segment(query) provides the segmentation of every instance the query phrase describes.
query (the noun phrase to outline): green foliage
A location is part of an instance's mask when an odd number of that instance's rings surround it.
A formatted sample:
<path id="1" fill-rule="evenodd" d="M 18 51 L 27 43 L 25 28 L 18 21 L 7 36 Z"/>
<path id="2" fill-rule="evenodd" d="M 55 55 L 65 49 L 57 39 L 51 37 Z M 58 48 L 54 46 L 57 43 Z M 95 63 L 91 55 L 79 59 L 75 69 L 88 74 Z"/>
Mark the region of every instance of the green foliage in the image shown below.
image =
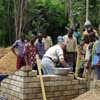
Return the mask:
<path id="1" fill-rule="evenodd" d="M 46 33 L 45 32 L 49 33 L 49 35 L 56 36 L 60 33 L 60 34 L 64 34 L 65 30 L 65 26 L 69 25 L 69 23 L 66 19 L 65 21 L 65 0 L 28 0 L 27 8 L 25 10 L 23 18 L 23 33 L 24 33 L 27 35 L 25 36 L 32 37 L 29 35 L 33 33 L 36 34 L 40 32 Z M 15 35 L 16 37 L 14 26 L 15 28 L 14 19 L 14 7 L 13 0 L 0 0 L 0 46 L 2 46 L 11 45 L 14 40 L 15 40 Z M 81 26 L 82 28 L 83 26 L 85 21 L 86 9 L 85 11 L 86 5 L 86 0 L 72 0 L 72 9 L 73 17 L 75 22 L 80 22 Z M 89 14 L 90 14 L 89 18 L 93 25 L 97 27 L 100 21 L 100 0 L 90 0 L 90 10 Z"/>
<path id="2" fill-rule="evenodd" d="M 13 18 L 12 13 L 12 8 L 13 10 L 12 5 L 12 4 L 11 0 L 0 0 L 0 46 L 6 46 L 12 43 L 13 39 L 14 39 L 12 29 L 13 31 L 13 27 L 9 26 L 12 25 Z"/>
<path id="3" fill-rule="evenodd" d="M 62 2 L 58 0 L 44 0 L 38 1 L 38 0 L 33 3 L 32 4 L 32 0 L 30 0 L 28 8 L 29 8 L 28 10 L 29 14 L 32 19 L 32 31 L 36 33 L 40 32 L 44 32 L 54 33 L 60 32 L 59 28 L 60 29 L 65 25 L 64 12 L 64 2 Z M 33 5 L 35 6 L 32 6 Z"/>

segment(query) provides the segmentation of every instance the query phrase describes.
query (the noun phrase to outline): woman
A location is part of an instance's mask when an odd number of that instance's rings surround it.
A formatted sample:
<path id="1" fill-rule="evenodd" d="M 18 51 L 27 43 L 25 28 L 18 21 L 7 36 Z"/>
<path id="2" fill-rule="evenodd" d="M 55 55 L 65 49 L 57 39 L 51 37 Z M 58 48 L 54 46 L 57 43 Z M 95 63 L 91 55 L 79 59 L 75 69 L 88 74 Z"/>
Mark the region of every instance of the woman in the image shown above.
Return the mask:
<path id="1" fill-rule="evenodd" d="M 29 44 L 28 42 L 27 45 L 25 47 L 24 56 L 26 64 L 27 65 L 31 66 L 33 70 L 37 70 L 36 56 L 37 53 L 38 55 L 38 52 L 36 46 L 35 47 L 34 43 L 36 39 L 36 37 L 34 37 L 30 40 Z"/>

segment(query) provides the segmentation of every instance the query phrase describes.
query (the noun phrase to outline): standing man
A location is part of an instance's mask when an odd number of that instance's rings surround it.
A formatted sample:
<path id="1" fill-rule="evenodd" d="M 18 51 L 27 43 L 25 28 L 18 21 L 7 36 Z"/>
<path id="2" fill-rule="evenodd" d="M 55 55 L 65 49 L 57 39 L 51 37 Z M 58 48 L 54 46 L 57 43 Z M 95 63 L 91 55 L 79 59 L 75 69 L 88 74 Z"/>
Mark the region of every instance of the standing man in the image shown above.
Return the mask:
<path id="1" fill-rule="evenodd" d="M 51 37 L 46 34 L 48 33 L 44 33 L 43 36 L 43 40 L 42 41 L 44 44 L 45 51 L 46 51 L 53 45 Z"/>
<path id="2" fill-rule="evenodd" d="M 92 24 L 88 21 L 85 23 L 85 31 L 83 33 L 83 38 L 84 40 L 88 39 L 89 34 L 90 32 L 94 32 L 96 37 L 98 37 L 98 35 L 97 31 L 93 28 Z"/>
<path id="3" fill-rule="evenodd" d="M 55 74 L 56 64 L 60 62 L 66 69 L 67 65 L 64 59 L 63 48 L 64 50 L 65 46 L 63 38 L 64 37 L 60 38 L 59 42 L 57 42 L 59 43 L 49 48 L 45 54 L 42 60 L 42 65 L 43 73 L 46 74 Z"/>
<path id="4" fill-rule="evenodd" d="M 79 32 L 77 28 L 75 28 L 74 31 L 73 35 L 74 35 L 77 40 L 77 44 L 80 44 L 81 42 L 82 36 L 80 32 Z"/>
<path id="5" fill-rule="evenodd" d="M 77 41 L 75 37 L 73 35 L 73 29 L 69 28 L 71 29 L 68 29 L 68 34 L 64 37 L 64 41 L 66 45 L 66 56 L 67 58 L 66 59 L 67 63 L 73 67 L 73 72 L 75 72 L 76 61 L 77 55 Z"/>
<path id="6" fill-rule="evenodd" d="M 24 54 L 24 49 L 25 45 L 24 36 L 20 36 L 22 37 L 20 39 L 15 41 L 16 42 L 12 45 L 11 49 L 13 53 L 17 58 L 16 70 L 17 69 L 18 70 L 25 64 L 24 61 L 24 56 L 23 58 Z M 17 47 L 18 53 L 16 50 Z"/>
<path id="7" fill-rule="evenodd" d="M 37 39 L 35 45 L 38 51 L 40 59 L 42 59 L 44 55 L 45 51 L 44 44 L 42 41 L 43 38 L 42 33 L 39 33 L 37 37 Z"/>

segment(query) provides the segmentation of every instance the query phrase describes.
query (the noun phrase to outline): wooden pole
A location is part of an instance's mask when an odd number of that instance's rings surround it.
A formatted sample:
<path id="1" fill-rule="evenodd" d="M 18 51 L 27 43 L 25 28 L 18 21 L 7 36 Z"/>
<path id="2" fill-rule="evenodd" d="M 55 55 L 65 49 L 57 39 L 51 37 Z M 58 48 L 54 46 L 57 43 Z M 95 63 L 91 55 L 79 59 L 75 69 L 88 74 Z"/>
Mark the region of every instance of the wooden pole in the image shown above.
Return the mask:
<path id="1" fill-rule="evenodd" d="M 41 86 L 42 92 L 43 100 L 47 100 L 46 97 L 46 95 L 44 85 L 42 75 L 41 71 L 41 67 L 39 57 L 40 56 L 36 55 L 37 64 L 39 73 Z"/>
<path id="2" fill-rule="evenodd" d="M 67 16 L 68 10 L 67 0 L 65 0 L 65 20 L 67 20 Z"/>
<path id="3" fill-rule="evenodd" d="M 69 17 L 70 21 L 70 27 L 73 27 L 73 21 L 72 8 L 72 0 L 69 0 L 70 5 L 69 3 L 70 7 L 68 8 L 70 9 L 70 13 Z"/>
<path id="4" fill-rule="evenodd" d="M 89 19 L 89 0 L 86 0 L 86 23 Z"/>

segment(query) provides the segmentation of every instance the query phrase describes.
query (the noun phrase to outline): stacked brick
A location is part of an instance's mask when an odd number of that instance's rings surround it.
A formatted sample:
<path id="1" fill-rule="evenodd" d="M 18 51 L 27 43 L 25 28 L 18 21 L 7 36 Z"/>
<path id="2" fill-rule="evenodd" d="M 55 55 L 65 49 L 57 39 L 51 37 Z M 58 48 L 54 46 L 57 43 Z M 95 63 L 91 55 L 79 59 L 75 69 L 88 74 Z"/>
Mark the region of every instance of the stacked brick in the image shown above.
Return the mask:
<path id="1" fill-rule="evenodd" d="M 33 72 L 30 67 L 22 67 L 24 68 L 20 68 L 22 69 L 18 71 L 13 75 L 10 75 L 7 79 L 3 80 L 1 84 L 2 88 L 2 92 L 4 97 L 5 97 L 9 100 L 43 100 L 42 98 L 42 94 L 40 82 L 39 77 L 36 72 Z M 50 75 L 48 76 L 43 76 L 44 83 L 45 87 L 47 100 L 71 100 L 71 99 L 76 97 L 85 92 L 86 92 L 87 87 L 86 85 L 86 81 L 80 80 L 82 81 L 78 80 L 75 80 L 69 77 L 65 76 L 58 76 L 54 75 Z"/>

